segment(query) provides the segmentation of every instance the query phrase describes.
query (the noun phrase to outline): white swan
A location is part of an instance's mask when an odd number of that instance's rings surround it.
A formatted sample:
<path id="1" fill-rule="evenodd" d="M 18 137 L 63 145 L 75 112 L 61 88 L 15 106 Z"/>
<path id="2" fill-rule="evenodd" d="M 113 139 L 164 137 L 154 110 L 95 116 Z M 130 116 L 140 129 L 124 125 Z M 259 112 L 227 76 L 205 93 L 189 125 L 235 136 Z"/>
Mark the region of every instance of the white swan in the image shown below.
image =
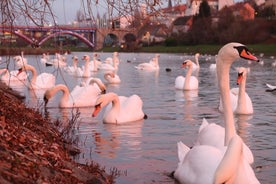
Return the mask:
<path id="1" fill-rule="evenodd" d="M 52 74 L 48 73 L 42 73 L 38 75 L 36 69 L 32 66 L 28 64 L 24 65 L 19 69 L 19 71 L 18 75 L 23 71 L 31 71 L 32 73 L 32 78 L 28 86 L 29 89 L 47 89 L 53 87 L 55 84 L 56 77 Z"/>
<path id="2" fill-rule="evenodd" d="M 176 89 L 187 90 L 194 90 L 198 89 L 198 79 L 194 76 L 192 76 L 193 68 L 193 62 L 190 60 L 185 60 L 182 65 L 182 67 L 188 67 L 188 70 L 186 74 L 186 77 L 180 76 L 178 76 L 175 80 L 175 87 Z"/>
<path id="3" fill-rule="evenodd" d="M 143 103 L 142 99 L 137 95 L 133 95 L 129 97 L 122 96 L 118 96 L 117 94 L 111 92 L 103 95 L 100 95 L 96 102 L 95 109 L 93 112 L 92 116 L 95 117 L 99 113 L 101 109 L 107 105 L 108 105 L 105 110 L 103 120 L 104 123 L 118 124 L 137 121 L 142 119 L 146 117 L 142 109 Z"/>
<path id="4" fill-rule="evenodd" d="M 109 71 L 105 73 L 104 76 L 105 80 L 110 84 L 117 84 L 121 83 L 121 80 L 119 76 L 113 72 L 111 71 Z"/>
<path id="5" fill-rule="evenodd" d="M 83 61 L 84 59 L 85 63 L 83 68 L 83 72 L 80 77 L 86 77 L 86 78 L 91 76 L 90 67 L 90 59 L 89 55 L 84 55 L 82 58 Z"/>
<path id="6" fill-rule="evenodd" d="M 217 72 L 219 88 L 223 103 L 224 111 L 225 133 L 224 143 L 225 147 L 219 149 L 216 147 L 208 145 L 201 145 L 195 146 L 191 149 L 186 146 L 182 142 L 178 142 L 178 152 L 179 162 L 177 168 L 173 174 L 176 179 L 182 183 L 197 184 L 212 184 L 229 183 L 238 184 L 243 183 L 260 184 L 256 177 L 253 170 L 243 155 L 243 140 L 237 135 L 235 127 L 234 118 L 230 102 L 229 89 L 230 91 L 229 82 L 229 76 L 230 68 L 233 62 L 240 57 L 257 61 L 256 57 L 252 55 L 244 45 L 237 43 L 229 43 L 222 47 L 218 53 L 217 66 Z"/>
<path id="7" fill-rule="evenodd" d="M 67 57 L 66 59 L 67 53 L 63 54 L 65 55 L 58 54 L 60 53 L 55 53 L 55 58 L 53 59 L 49 59 L 51 60 L 45 63 L 47 67 L 48 66 L 63 67 L 67 66 L 67 61 L 66 63 Z"/>
<path id="8" fill-rule="evenodd" d="M 97 53 L 93 53 L 93 59 L 91 63 L 90 61 L 90 70 L 93 72 L 97 72 L 98 71 L 98 67 L 99 63 L 97 59 L 98 55 Z"/>
<path id="9" fill-rule="evenodd" d="M 270 84 L 267 83 L 266 86 L 270 89 L 265 90 L 269 92 L 274 91 L 276 90 L 276 86 L 274 86 Z"/>
<path id="10" fill-rule="evenodd" d="M 58 91 L 62 91 L 64 93 L 63 94 L 59 102 L 59 107 L 61 108 L 82 107 L 89 107 L 94 106 L 98 96 L 101 93 L 105 93 L 106 89 L 105 85 L 104 85 L 100 79 L 96 78 L 91 78 L 91 80 L 89 80 L 87 85 L 77 85 L 69 94 L 69 90 L 67 86 L 63 84 L 59 84 L 47 90 L 44 94 L 44 98 L 45 106 L 46 106 L 48 102 Z M 95 83 L 98 86 L 94 86 Z"/>
<path id="11" fill-rule="evenodd" d="M 83 73 L 83 72 L 82 68 L 78 67 L 78 63 L 79 61 L 77 56 L 73 56 L 72 58 L 73 62 L 72 66 L 67 66 L 63 68 L 65 72 L 69 74 L 70 75 L 72 75 L 78 77 L 82 77 Z"/>
<path id="12" fill-rule="evenodd" d="M 21 72 L 20 74 L 18 70 L 9 71 L 8 69 L 4 68 L 5 69 L 0 69 L 0 77 L 1 81 L 9 81 L 13 82 L 22 81 L 26 80 L 28 76 L 26 72 Z"/>
<path id="13" fill-rule="evenodd" d="M 46 63 L 48 63 L 50 59 L 49 56 L 48 52 L 47 54 L 43 53 L 42 56 L 41 60 L 40 60 L 42 64 L 46 65 Z"/>
<path id="14" fill-rule="evenodd" d="M 136 69 L 148 71 L 154 71 L 159 70 L 159 60 L 160 54 L 156 54 L 154 58 L 153 58 L 147 63 L 142 63 L 137 66 L 135 66 Z"/>
<path id="15" fill-rule="evenodd" d="M 209 69 L 212 71 L 216 71 L 216 63 L 212 63 L 211 65 L 210 63 Z M 215 62 L 217 59 L 217 54 L 215 57 Z"/>
<path id="16" fill-rule="evenodd" d="M 199 70 L 200 69 L 199 58 L 200 54 L 198 53 L 196 53 L 194 57 L 195 57 L 195 62 L 196 63 L 192 62 L 193 68 L 193 72 Z"/>
<path id="17" fill-rule="evenodd" d="M 243 67 L 239 67 L 238 70 L 237 84 L 239 85 L 239 88 L 232 88 L 230 91 L 230 96 L 232 107 L 233 112 L 237 114 L 253 114 L 253 107 L 252 102 L 249 96 L 246 92 L 246 81 L 247 73 L 248 69 Z M 223 108 L 221 98 L 220 100 L 219 109 L 222 113 L 223 112 Z"/>
<path id="18" fill-rule="evenodd" d="M 113 54 L 113 58 L 110 58 L 110 57 L 106 59 L 103 63 L 102 63 L 97 67 L 101 70 L 106 70 L 117 71 L 118 69 L 119 63 L 118 54 L 119 56 L 118 52 L 114 52 Z"/>

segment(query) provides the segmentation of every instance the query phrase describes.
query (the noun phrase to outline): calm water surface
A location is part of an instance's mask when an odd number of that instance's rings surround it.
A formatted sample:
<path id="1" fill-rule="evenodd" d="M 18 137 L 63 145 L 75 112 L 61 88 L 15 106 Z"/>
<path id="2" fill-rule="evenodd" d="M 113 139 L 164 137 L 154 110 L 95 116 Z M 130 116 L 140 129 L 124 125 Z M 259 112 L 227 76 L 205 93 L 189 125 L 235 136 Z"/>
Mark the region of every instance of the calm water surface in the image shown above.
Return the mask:
<path id="1" fill-rule="evenodd" d="M 176 183 L 168 175 L 175 169 L 178 162 L 176 142 L 181 141 L 191 147 L 197 136 L 198 129 L 201 124 L 203 118 L 223 126 L 222 114 L 218 112 L 219 95 L 215 71 L 209 70 L 209 65 L 215 62 L 213 56 L 199 56 L 201 67 L 198 73 L 199 83 L 199 91 L 185 92 L 173 89 L 175 78 L 179 75 L 185 75 L 186 70 L 181 68 L 182 60 L 195 58 L 191 55 L 177 54 L 162 54 L 159 60 L 160 68 L 159 72 L 138 71 L 133 67 L 142 62 L 147 62 L 156 54 L 136 53 L 119 53 L 120 62 L 118 73 L 122 82 L 118 85 L 107 85 L 107 92 L 115 92 L 120 95 L 128 96 L 134 94 L 140 95 L 144 103 L 143 110 L 148 115 L 148 119 L 121 125 L 102 124 L 102 111 L 96 118 L 90 117 L 94 108 L 81 108 L 77 125 L 74 133 L 77 139 L 76 143 L 82 151 L 80 155 L 74 158 L 77 162 L 88 163 L 92 160 L 105 167 L 107 172 L 115 168 L 122 172 L 121 176 L 116 179 L 116 183 L 122 184 L 137 183 Z M 237 128 L 240 135 L 253 152 L 255 159 L 253 166 L 256 175 L 260 182 L 266 184 L 275 183 L 276 179 L 276 92 L 265 92 L 266 88 L 265 83 L 276 85 L 276 68 L 270 66 L 275 61 L 268 56 L 262 58 L 264 65 L 255 63 L 249 64 L 244 60 L 235 63 L 231 71 L 231 87 L 237 87 L 235 83 L 237 73 L 234 67 L 241 66 L 251 67 L 247 79 L 247 92 L 251 98 L 254 108 L 254 114 L 250 116 L 236 116 Z M 71 89 L 85 79 L 77 78 L 70 76 L 58 69 L 41 65 L 39 56 L 26 56 L 29 63 L 34 64 L 39 73 L 46 72 L 55 74 L 57 78 L 57 83 L 65 83 Z M 63 110 L 56 108 L 61 94 L 57 94 L 49 103 L 48 112 L 53 119 L 68 120 L 75 111 L 68 109 Z M 26 95 L 26 105 L 41 109 L 44 113 L 41 97 L 44 91 L 38 91 L 34 94 L 27 91 L 24 85 L 18 85 L 17 89 Z M 73 54 L 80 57 L 86 53 L 79 52 L 68 55 L 68 63 L 71 64 L 71 58 Z M 94 77 L 98 77 L 105 81 L 103 77 L 104 72 L 100 71 L 91 75 Z M 100 53 L 101 60 L 111 57 L 112 53 Z M 166 72 L 165 68 L 170 68 L 172 72 Z M 8 65 L 12 68 L 13 64 Z"/>

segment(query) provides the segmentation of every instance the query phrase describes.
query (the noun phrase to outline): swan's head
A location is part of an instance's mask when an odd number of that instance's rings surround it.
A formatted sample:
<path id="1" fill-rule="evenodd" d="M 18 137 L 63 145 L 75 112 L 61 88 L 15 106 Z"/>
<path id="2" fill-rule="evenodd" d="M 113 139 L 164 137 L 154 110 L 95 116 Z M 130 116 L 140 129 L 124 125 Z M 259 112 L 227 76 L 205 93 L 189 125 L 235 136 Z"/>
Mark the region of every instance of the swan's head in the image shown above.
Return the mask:
<path id="1" fill-rule="evenodd" d="M 239 67 L 238 71 L 237 84 L 238 85 L 240 85 L 241 81 L 246 78 L 247 71 L 248 69 L 243 67 Z"/>
<path id="2" fill-rule="evenodd" d="M 22 66 L 18 69 L 18 71 L 17 76 L 23 72 L 24 71 L 31 70 L 32 67 L 29 65 L 24 65 Z"/>
<path id="3" fill-rule="evenodd" d="M 218 57 L 225 62 L 227 61 L 231 63 L 230 64 L 236 60 L 236 59 L 241 58 L 249 60 L 251 60 L 259 62 L 259 61 L 249 50 L 245 45 L 238 43 L 233 42 L 225 45 L 220 49 L 218 53 Z"/>
<path id="4" fill-rule="evenodd" d="M 26 58 L 24 58 L 21 56 L 16 56 L 12 59 L 14 59 L 15 63 L 18 68 L 23 66 L 27 64 L 27 62 Z"/>
<path id="5" fill-rule="evenodd" d="M 107 72 L 107 74 L 106 72 L 104 76 L 106 77 L 110 76 L 112 78 L 116 77 L 114 76 L 116 75 L 112 72 Z"/>
<path id="6" fill-rule="evenodd" d="M 78 57 L 77 56 L 73 56 L 72 59 L 74 60 L 78 60 Z"/>
<path id="7" fill-rule="evenodd" d="M 92 117 L 96 117 L 101 110 L 102 108 L 102 104 L 101 103 L 97 103 L 94 107 L 95 108 L 92 114 Z"/>
<path id="8" fill-rule="evenodd" d="M 156 54 L 155 56 L 156 58 L 160 58 L 160 54 Z"/>
<path id="9" fill-rule="evenodd" d="M 82 60 L 87 61 L 91 60 L 89 59 L 91 58 L 87 55 L 84 55 L 82 58 Z"/>
<path id="10" fill-rule="evenodd" d="M 99 56 L 97 55 L 99 54 L 95 53 L 94 52 L 93 57 L 97 58 Z"/>
<path id="11" fill-rule="evenodd" d="M 18 76 L 23 72 L 23 68 L 19 68 L 18 71 L 17 76 Z"/>
<path id="12" fill-rule="evenodd" d="M 102 108 L 106 106 L 110 102 L 116 98 L 118 98 L 117 94 L 116 94 L 112 92 L 109 93 L 100 95 L 96 101 L 94 108 L 94 110 L 92 114 L 92 117 L 96 117 L 99 112 L 100 112 Z"/>
<path id="13" fill-rule="evenodd" d="M 44 102 L 44 106 L 47 106 L 47 104 L 50 98 L 50 94 L 49 90 L 46 90 L 43 97 Z"/>
<path id="14" fill-rule="evenodd" d="M 101 80 L 102 79 L 96 78 L 91 78 L 88 83 L 88 85 L 94 85 L 96 83 L 100 90 L 101 90 L 101 94 L 105 94 L 106 92 L 106 87 Z"/>
<path id="15" fill-rule="evenodd" d="M 192 67 L 192 61 L 190 60 L 185 60 L 182 64 L 182 68 L 191 67 Z"/>
<path id="16" fill-rule="evenodd" d="M 201 55 L 198 53 L 196 53 L 195 56 L 197 58 Z"/>

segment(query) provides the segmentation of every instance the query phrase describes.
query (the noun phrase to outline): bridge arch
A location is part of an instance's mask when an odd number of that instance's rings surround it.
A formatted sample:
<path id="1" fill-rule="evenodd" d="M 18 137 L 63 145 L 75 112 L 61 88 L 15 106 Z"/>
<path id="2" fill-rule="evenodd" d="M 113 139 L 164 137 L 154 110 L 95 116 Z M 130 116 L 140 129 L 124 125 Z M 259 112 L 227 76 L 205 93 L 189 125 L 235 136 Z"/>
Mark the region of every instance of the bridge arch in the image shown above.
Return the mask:
<path id="1" fill-rule="evenodd" d="M 111 46 L 115 45 L 119 43 L 119 38 L 116 34 L 112 33 L 108 33 L 104 38 L 104 45 L 107 46 Z"/>
<path id="2" fill-rule="evenodd" d="M 29 38 L 23 34 L 19 31 L 7 31 L 7 30 L 5 31 L 18 36 L 27 42 L 27 43 L 32 44 L 33 44 L 33 40 Z"/>
<path id="3" fill-rule="evenodd" d="M 85 44 L 92 48 L 96 47 L 95 46 L 94 44 L 84 37 L 77 33 L 70 31 L 62 31 L 60 32 L 56 32 L 52 34 L 51 34 L 43 39 L 38 43 L 38 46 L 40 46 L 49 39 L 59 35 L 68 34 L 76 37 L 83 41 Z"/>

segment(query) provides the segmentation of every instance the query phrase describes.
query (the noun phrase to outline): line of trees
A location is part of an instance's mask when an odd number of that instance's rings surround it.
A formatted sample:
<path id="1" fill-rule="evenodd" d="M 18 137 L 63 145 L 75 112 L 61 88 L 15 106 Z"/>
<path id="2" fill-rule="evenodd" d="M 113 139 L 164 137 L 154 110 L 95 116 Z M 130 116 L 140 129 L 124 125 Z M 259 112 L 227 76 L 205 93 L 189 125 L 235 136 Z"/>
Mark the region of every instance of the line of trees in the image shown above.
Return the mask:
<path id="1" fill-rule="evenodd" d="M 233 11 L 228 7 L 224 8 L 219 12 L 217 22 L 212 18 L 210 6 L 208 4 L 205 0 L 200 4 L 199 13 L 193 17 L 193 24 L 188 32 L 177 35 L 173 35 L 165 42 L 167 46 L 174 45 L 213 44 L 224 44 L 231 41 L 236 41 L 241 42 L 247 44 L 251 44 L 268 42 L 272 42 L 276 43 L 272 35 L 276 36 L 276 23 L 275 14 L 272 7 L 267 7 L 263 9 L 258 9 L 258 6 L 255 7 L 258 13 L 254 20 L 245 20 L 239 16 L 233 15 Z"/>

